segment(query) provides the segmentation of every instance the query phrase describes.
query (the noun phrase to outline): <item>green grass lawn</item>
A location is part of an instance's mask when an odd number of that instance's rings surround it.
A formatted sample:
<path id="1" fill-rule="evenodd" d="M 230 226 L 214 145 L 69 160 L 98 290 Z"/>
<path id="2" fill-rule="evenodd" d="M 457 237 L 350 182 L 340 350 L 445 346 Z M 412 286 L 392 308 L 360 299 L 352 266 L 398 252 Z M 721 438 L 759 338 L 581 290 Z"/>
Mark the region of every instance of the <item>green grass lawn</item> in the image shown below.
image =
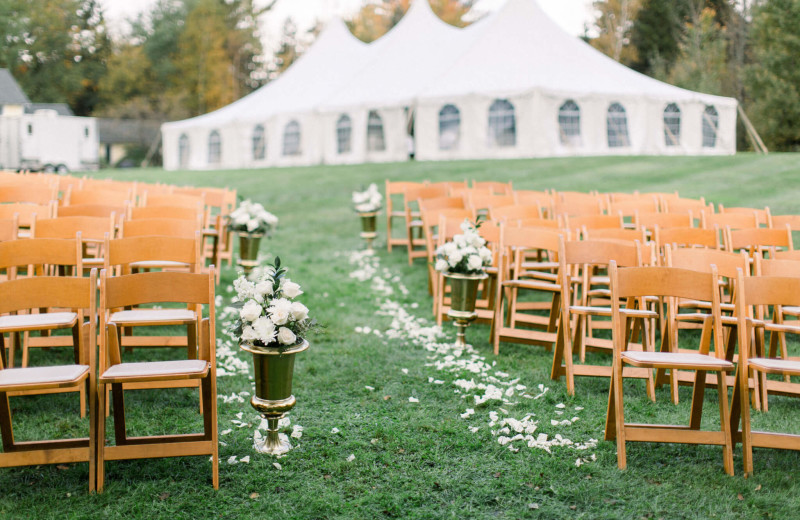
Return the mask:
<path id="1" fill-rule="evenodd" d="M 88 464 L 0 469 L 0 518 L 593 518 L 792 518 L 800 508 L 799 453 L 756 449 L 754 478 L 742 478 L 740 451 L 735 452 L 736 477 L 723 474 L 721 448 L 632 443 L 628 447 L 628 470 L 617 470 L 615 443 L 602 441 L 608 389 L 608 381 L 577 379 L 575 397 L 568 396 L 564 382 L 549 380 L 551 354 L 540 347 L 502 344 L 499 357 L 493 356 L 486 326 L 471 326 L 467 335 L 475 350 L 453 359 L 448 349 L 427 349 L 404 332 L 388 334 L 408 312 L 420 327 L 433 324 L 423 262 L 408 266 L 404 249 L 388 254 L 383 246 L 373 261 L 377 271 L 364 282 L 349 275 L 364 266 L 351 262 L 351 253 L 360 249 L 359 222 L 350 207 L 350 193 L 364 184 L 386 180 L 510 180 L 520 189 L 680 191 L 681 195 L 736 206 L 771 207 L 773 214 L 800 213 L 800 155 L 774 154 L 763 156 L 744 154 L 731 157 L 621 157 L 393 164 L 211 172 L 165 172 L 161 170 L 101 171 L 95 176 L 236 188 L 241 196 L 261 202 L 281 219 L 272 239 L 262 244 L 262 253 L 279 256 L 306 293 L 300 298 L 326 329 L 310 339 L 311 349 L 297 357 L 294 391 L 298 404 L 290 415 L 292 424 L 304 427 L 295 449 L 279 461 L 252 451 L 253 433 L 260 421 L 244 395 L 244 403 L 219 401 L 219 430 L 232 430 L 221 437 L 220 491 L 212 490 L 210 462 L 204 457 L 107 462 L 105 494 L 87 494 Z M 174 391 L 128 392 L 130 430 L 134 435 L 200 427 L 196 392 Z M 81 432 L 88 424 L 78 418 L 75 395 L 12 398 L 19 439 L 29 439 L 43 432 L 66 437 Z M 681 388 L 681 405 L 670 405 L 666 387 L 659 392 L 656 405 L 646 399 L 643 385 L 633 382 L 625 389 L 628 418 L 682 422 L 688 417 L 689 388 Z M 501 446 L 492 412 L 499 417 L 537 421 L 536 433 L 572 440 L 573 446 L 554 446 L 548 451 L 518 441 Z M 800 431 L 800 407 L 795 399 L 772 397 L 768 415 L 753 413 L 756 424 Z M 476 405 L 473 396 L 484 394 L 453 383 L 472 380 L 515 390 L 513 396 Z M 218 378 L 220 396 L 252 391 L 252 382 L 242 373 Z M 218 291 L 228 302 L 235 270 L 226 267 Z M 706 392 L 707 419 L 714 425 L 716 394 Z M 137 358 L 180 356 L 180 351 L 135 352 Z M 67 353 L 36 351 L 31 360 L 54 359 Z M 454 337 L 451 324 L 445 324 L 446 342 Z M 227 463 L 247 456 L 250 463 Z M 551 424 L 575 417 L 567 426 Z M 470 407 L 475 414 L 461 418 Z"/>

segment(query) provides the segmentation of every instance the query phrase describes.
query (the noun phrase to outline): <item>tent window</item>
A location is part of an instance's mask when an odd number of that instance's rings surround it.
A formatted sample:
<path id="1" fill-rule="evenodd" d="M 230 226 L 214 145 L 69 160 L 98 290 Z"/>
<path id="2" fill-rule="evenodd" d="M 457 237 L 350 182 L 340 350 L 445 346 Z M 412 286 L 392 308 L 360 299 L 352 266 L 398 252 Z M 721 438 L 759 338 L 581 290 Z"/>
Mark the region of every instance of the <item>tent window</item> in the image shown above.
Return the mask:
<path id="1" fill-rule="evenodd" d="M 607 135 L 608 145 L 610 148 L 621 147 L 626 147 L 630 145 L 628 130 L 626 113 L 624 107 L 618 103 L 614 103 L 608 108 L 607 119 Z"/>
<path id="2" fill-rule="evenodd" d="M 208 164 L 219 164 L 221 157 L 221 140 L 220 135 L 218 131 L 215 130 L 210 133 L 208 143 Z"/>
<path id="3" fill-rule="evenodd" d="M 352 127 L 351 118 L 346 114 L 342 114 L 338 120 L 336 126 L 337 148 L 337 154 L 343 154 L 351 152 L 351 143 Z"/>
<path id="4" fill-rule="evenodd" d="M 508 100 L 498 99 L 493 102 L 489 109 L 488 128 L 489 147 L 504 147 L 515 146 L 516 142 L 516 129 L 514 107 Z"/>
<path id="5" fill-rule="evenodd" d="M 458 148 L 460 137 L 460 112 L 458 108 L 451 104 L 443 106 L 439 113 L 439 150 L 450 150 Z"/>
<path id="6" fill-rule="evenodd" d="M 561 145 L 578 146 L 582 145 L 580 122 L 580 109 L 576 102 L 572 100 L 568 100 L 559 108 L 558 119 Z"/>
<path id="7" fill-rule="evenodd" d="M 665 108 L 663 116 L 665 143 L 667 147 L 676 146 L 680 146 L 681 128 L 681 112 L 679 108 L 675 103 L 671 103 Z"/>
<path id="8" fill-rule="evenodd" d="M 367 147 L 368 151 L 382 151 L 386 150 L 382 120 L 378 113 L 374 110 L 369 112 L 367 130 Z"/>
<path id="9" fill-rule="evenodd" d="M 707 106 L 704 111 L 703 116 L 702 125 L 703 147 L 707 147 L 712 148 L 716 146 L 718 127 L 718 122 L 719 118 L 717 110 L 712 106 Z"/>
<path id="10" fill-rule="evenodd" d="M 265 130 L 263 125 L 257 125 L 254 129 L 252 139 L 252 152 L 254 160 L 261 160 L 265 159 L 266 153 L 266 147 Z"/>
<path id="11" fill-rule="evenodd" d="M 185 134 L 181 134 L 178 141 L 178 150 L 179 164 L 180 168 L 184 168 L 188 167 L 189 157 L 189 137 Z"/>
<path id="12" fill-rule="evenodd" d="M 283 138 L 283 156 L 289 156 L 300 155 L 301 153 L 300 147 L 301 133 L 299 122 L 292 120 L 285 127 Z"/>

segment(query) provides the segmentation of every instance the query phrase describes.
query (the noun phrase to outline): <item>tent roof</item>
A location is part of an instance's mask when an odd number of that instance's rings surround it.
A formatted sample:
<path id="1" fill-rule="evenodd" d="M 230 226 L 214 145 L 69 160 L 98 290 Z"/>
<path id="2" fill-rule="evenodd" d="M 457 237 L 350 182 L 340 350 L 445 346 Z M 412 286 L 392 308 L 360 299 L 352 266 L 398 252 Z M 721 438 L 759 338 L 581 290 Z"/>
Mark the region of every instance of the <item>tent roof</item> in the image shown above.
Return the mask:
<path id="1" fill-rule="evenodd" d="M 356 73 L 362 66 L 370 49 L 368 45 L 354 37 L 340 18 L 330 20 L 311 47 L 278 78 L 245 97 L 216 111 L 193 118 L 165 124 L 165 127 L 173 129 L 189 128 L 199 125 L 208 127 L 238 120 L 252 121 L 265 119 L 279 113 L 298 112 L 310 109 L 332 90 L 338 88 Z"/>
<path id="2" fill-rule="evenodd" d="M 700 100 L 722 104 L 737 103 L 733 99 L 703 94 L 679 88 L 648 77 L 620 64 L 579 39 L 566 33 L 542 11 L 535 0 L 508 0 L 504 6 L 481 24 L 471 42 L 445 71 L 430 80 L 419 94 L 418 99 L 444 99 L 468 95 L 490 95 L 500 97 L 523 93 L 536 89 L 565 94 L 589 94 L 638 96 L 674 100 Z"/>

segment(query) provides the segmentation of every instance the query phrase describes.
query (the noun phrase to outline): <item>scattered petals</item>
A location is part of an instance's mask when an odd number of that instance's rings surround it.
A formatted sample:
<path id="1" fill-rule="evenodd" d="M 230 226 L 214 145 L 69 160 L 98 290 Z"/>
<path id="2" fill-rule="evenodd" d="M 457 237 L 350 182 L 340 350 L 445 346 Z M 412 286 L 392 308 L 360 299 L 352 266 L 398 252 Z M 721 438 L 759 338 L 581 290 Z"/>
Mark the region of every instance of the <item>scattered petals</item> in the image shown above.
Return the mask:
<path id="1" fill-rule="evenodd" d="M 354 454 L 350 454 L 347 458 L 346 460 L 347 462 L 351 462 L 355 460 L 355 456 Z"/>

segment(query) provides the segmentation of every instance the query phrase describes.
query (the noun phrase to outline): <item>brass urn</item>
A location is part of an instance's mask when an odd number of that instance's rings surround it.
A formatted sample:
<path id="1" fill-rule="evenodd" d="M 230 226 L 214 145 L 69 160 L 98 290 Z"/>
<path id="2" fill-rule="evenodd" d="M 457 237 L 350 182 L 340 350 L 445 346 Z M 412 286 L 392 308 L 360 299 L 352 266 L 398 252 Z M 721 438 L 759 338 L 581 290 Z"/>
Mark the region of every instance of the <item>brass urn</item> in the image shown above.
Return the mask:
<path id="1" fill-rule="evenodd" d="M 254 267 L 258 266 L 258 257 L 261 238 L 265 235 L 260 233 L 239 233 L 239 256 L 238 265 L 242 267 L 245 273 L 248 274 L 252 271 Z"/>
<path id="2" fill-rule="evenodd" d="M 479 286 L 481 282 L 487 278 L 486 273 L 471 275 L 456 273 L 444 272 L 443 276 L 448 279 L 451 287 L 450 300 L 450 307 L 447 314 L 454 322 L 457 329 L 456 346 L 463 348 L 467 345 L 465 338 L 465 331 L 469 324 L 476 319 L 477 315 L 475 308 Z"/>
<path id="3" fill-rule="evenodd" d="M 240 347 L 244 350 L 253 354 L 255 374 L 255 393 L 251 400 L 251 404 L 268 422 L 267 436 L 255 442 L 254 447 L 258 452 L 273 455 L 281 455 L 292 449 L 291 443 L 285 434 L 279 434 L 278 429 L 279 420 L 296 405 L 296 400 L 292 393 L 292 385 L 295 355 L 310 348 L 307 340 L 302 339 L 300 343 L 284 348 L 259 346 L 241 343 Z"/>
<path id="4" fill-rule="evenodd" d="M 362 232 L 360 234 L 361 238 L 365 240 L 366 244 L 366 249 L 369 251 L 373 251 L 373 242 L 377 236 L 376 227 L 377 229 L 377 211 L 373 211 L 371 212 L 359 212 L 359 216 L 361 217 Z"/>

